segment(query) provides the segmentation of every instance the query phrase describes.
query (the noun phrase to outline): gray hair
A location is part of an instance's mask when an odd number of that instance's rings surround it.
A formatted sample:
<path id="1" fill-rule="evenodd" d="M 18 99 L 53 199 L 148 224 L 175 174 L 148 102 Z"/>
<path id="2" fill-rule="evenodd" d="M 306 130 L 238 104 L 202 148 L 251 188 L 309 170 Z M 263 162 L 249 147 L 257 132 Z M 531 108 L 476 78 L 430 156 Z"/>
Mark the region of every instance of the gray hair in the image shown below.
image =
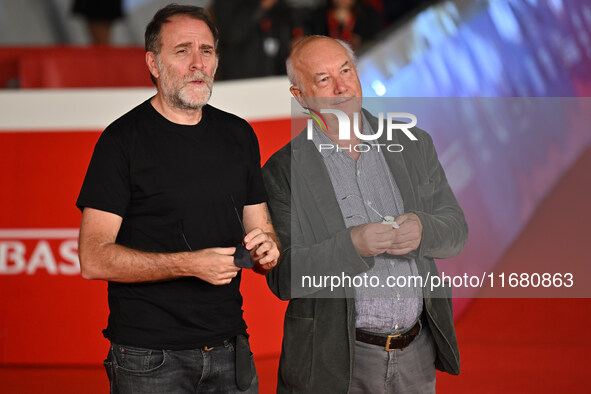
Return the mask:
<path id="1" fill-rule="evenodd" d="M 294 50 L 299 44 L 297 43 L 292 50 L 292 54 L 287 58 L 286 63 L 286 69 L 288 78 L 292 86 L 299 87 L 299 76 L 295 69 L 293 62 L 292 57 Z M 333 39 L 337 42 L 344 47 L 348 54 L 354 66 L 356 66 L 357 60 L 353 50 L 349 44 L 339 39 Z M 330 37 L 319 35 L 312 35 L 304 38 L 328 38 Z"/>

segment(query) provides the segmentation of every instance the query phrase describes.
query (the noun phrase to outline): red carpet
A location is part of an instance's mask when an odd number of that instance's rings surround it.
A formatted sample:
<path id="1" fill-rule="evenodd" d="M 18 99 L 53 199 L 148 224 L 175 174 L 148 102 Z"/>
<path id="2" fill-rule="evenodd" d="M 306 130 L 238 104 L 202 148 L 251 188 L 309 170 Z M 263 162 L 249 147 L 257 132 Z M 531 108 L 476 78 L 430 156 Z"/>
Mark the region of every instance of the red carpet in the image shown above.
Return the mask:
<path id="1" fill-rule="evenodd" d="M 439 374 L 437 388 L 439 393 L 577 393 L 589 392 L 588 376 L 590 369 L 588 353 L 591 349 L 591 338 L 587 335 L 591 330 L 591 299 L 476 299 L 456 324 L 461 353 L 461 376 Z M 587 150 L 568 173 L 560 181 L 549 196 L 541 203 L 533 217 L 499 264 L 499 271 L 508 266 L 518 272 L 517 267 L 525 267 L 523 272 L 536 272 L 535 265 L 540 266 L 538 272 L 560 272 L 561 262 L 568 258 L 588 265 L 591 261 L 591 251 L 589 244 L 591 213 L 588 197 L 591 193 L 591 150 Z"/>
<path id="2" fill-rule="evenodd" d="M 438 375 L 437 393 L 550 393 L 554 392 L 575 393 L 589 392 L 587 378 L 590 368 L 588 353 L 591 349 L 591 338 L 587 335 L 591 330 L 591 299 L 476 299 L 456 324 L 462 359 L 462 372 L 460 376 Z M 520 236 L 502 259 L 499 270 L 505 267 L 531 267 L 532 262 L 544 267 L 555 267 L 552 272 L 560 271 L 560 263 L 566 259 L 576 259 L 584 264 L 591 262 L 591 250 L 588 246 L 589 242 L 591 215 L 587 197 L 591 194 L 591 150 L 588 150 L 578 161 L 543 202 Z M 33 368 L 0 366 L 0 391 L 5 394 L 40 393 L 49 394 L 80 393 L 91 394 L 108 392 L 106 377 L 101 367 L 37 367 Z M 276 385 L 277 358 L 255 358 L 261 384 L 261 393 L 273 393 Z"/>

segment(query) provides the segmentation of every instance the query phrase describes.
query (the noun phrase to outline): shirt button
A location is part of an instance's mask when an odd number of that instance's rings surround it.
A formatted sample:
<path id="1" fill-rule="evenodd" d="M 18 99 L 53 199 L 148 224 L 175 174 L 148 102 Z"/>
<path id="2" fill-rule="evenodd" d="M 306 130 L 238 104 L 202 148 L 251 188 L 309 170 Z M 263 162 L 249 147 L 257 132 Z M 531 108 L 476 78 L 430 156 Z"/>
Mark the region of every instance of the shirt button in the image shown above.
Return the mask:
<path id="1" fill-rule="evenodd" d="M 357 170 L 357 176 L 359 177 L 361 175 L 361 171 L 359 170 Z"/>
<path id="2" fill-rule="evenodd" d="M 395 330 L 398 329 L 398 328 L 399 327 L 397 323 L 394 328 Z"/>

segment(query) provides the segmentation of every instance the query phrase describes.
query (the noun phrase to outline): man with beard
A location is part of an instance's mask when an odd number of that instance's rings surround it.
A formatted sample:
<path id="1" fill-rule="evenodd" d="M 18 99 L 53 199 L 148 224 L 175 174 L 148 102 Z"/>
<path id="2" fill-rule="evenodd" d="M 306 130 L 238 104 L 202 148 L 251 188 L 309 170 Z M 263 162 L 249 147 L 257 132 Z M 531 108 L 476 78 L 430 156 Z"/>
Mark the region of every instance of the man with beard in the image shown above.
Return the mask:
<path id="1" fill-rule="evenodd" d="M 242 119 L 207 105 L 218 61 L 216 53 L 218 32 L 201 7 L 169 5 L 156 13 L 146 30 L 146 62 L 158 93 L 112 123 L 102 134 L 95 148 L 77 203 L 82 212 L 79 245 L 81 271 L 84 278 L 108 280 L 109 321 L 104 333 L 111 345 L 105 365 L 113 393 L 177 393 L 204 391 L 229 392 L 258 392 L 258 380 L 246 337 L 246 325 L 242 316 L 242 298 L 239 290 L 241 266 L 252 266 L 258 273 L 265 273 L 276 265 L 279 254 L 275 233 L 268 214 L 265 191 L 262 181 L 258 143 L 252 128 Z"/>

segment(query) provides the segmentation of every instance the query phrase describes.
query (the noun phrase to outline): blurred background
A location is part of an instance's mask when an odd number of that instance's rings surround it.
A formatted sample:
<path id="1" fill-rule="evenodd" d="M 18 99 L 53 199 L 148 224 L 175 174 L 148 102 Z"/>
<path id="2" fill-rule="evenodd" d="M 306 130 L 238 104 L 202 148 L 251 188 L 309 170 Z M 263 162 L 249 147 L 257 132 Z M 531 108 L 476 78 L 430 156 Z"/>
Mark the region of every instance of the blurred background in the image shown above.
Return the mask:
<path id="1" fill-rule="evenodd" d="M 419 126 L 432 134 L 439 156 L 470 225 L 470 237 L 464 252 L 456 258 L 438 262 L 440 270 L 455 275 L 489 273 L 575 273 L 575 287 L 565 291 L 458 288 L 454 305 L 462 362 L 461 376 L 437 375 L 439 393 L 497 393 L 586 392 L 591 322 L 588 266 L 591 261 L 588 196 L 591 191 L 591 101 L 591 0 L 458 0 L 440 1 L 352 0 L 197 0 L 177 2 L 208 7 L 220 30 L 220 62 L 211 104 L 249 120 L 259 139 L 263 162 L 290 139 L 293 115 L 284 62 L 292 44 L 307 34 L 325 34 L 350 42 L 355 50 L 366 104 L 418 114 Z M 107 323 L 106 283 L 81 280 L 77 255 L 77 234 L 80 216 L 74 204 L 96 141 L 107 124 L 155 94 L 144 61 L 143 37 L 145 26 L 157 9 L 170 2 L 160 0 L 84 1 L 62 0 L 0 0 L 0 385 L 3 393 L 101 393 L 109 391 L 102 364 L 108 345 L 100 333 Z M 245 271 L 243 278 L 244 309 L 263 393 L 274 392 L 286 304 L 274 298 L 262 277 Z"/>
<path id="2" fill-rule="evenodd" d="M 218 79 L 250 78 L 271 75 L 281 75 L 285 73 L 284 61 L 293 42 L 306 35 L 315 34 L 329 35 L 349 42 L 355 50 L 360 50 L 386 29 L 419 9 L 435 2 L 431 0 L 390 1 L 376 0 L 195 0 L 176 2 L 180 4 L 191 4 L 207 8 L 219 27 L 221 35 L 221 61 Z M 145 27 L 157 9 L 167 4 L 168 0 L 1 0 L 0 5 L 0 45 L 14 46 L 97 45 L 126 46 L 143 46 Z"/>

